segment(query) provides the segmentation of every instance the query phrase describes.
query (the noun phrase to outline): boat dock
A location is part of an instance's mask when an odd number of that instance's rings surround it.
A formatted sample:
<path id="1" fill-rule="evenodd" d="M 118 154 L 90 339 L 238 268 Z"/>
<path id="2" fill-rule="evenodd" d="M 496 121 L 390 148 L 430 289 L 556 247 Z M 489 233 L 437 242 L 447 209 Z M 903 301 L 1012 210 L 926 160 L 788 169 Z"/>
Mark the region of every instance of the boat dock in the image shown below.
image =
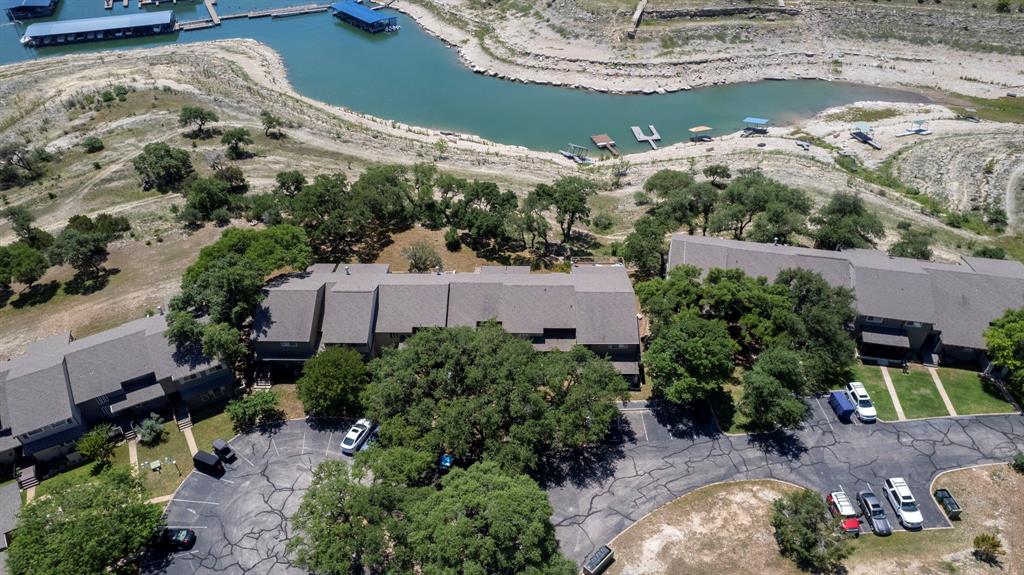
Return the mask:
<path id="1" fill-rule="evenodd" d="M 639 143 L 649 143 L 654 150 L 658 149 L 656 142 L 661 140 L 660 135 L 653 124 L 648 126 L 652 134 L 647 136 L 640 127 L 635 126 L 631 127 L 632 132 L 634 136 Z"/>
<path id="2" fill-rule="evenodd" d="M 592 142 L 600 149 L 609 151 L 613 156 L 618 157 L 619 155 L 615 142 L 606 134 L 598 134 L 591 137 Z"/>

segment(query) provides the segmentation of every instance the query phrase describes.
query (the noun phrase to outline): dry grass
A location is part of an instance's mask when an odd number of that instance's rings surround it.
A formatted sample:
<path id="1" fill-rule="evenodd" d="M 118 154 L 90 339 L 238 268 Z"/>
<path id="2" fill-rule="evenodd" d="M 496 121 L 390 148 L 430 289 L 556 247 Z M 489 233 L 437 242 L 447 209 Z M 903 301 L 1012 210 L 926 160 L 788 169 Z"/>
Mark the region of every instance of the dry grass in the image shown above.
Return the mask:
<path id="1" fill-rule="evenodd" d="M 382 251 L 375 263 L 390 264 L 392 272 L 404 272 L 408 270 L 408 259 L 401 254 L 403 249 L 417 242 L 424 241 L 433 247 L 442 258 L 445 270 L 454 270 L 460 272 L 472 272 L 479 266 L 491 263 L 475 254 L 473 250 L 465 246 L 455 252 L 448 251 L 444 243 L 444 230 L 431 230 L 421 227 L 415 227 L 409 230 L 393 235 L 393 242 Z"/>
<path id="2" fill-rule="evenodd" d="M 276 384 L 272 386 L 271 391 L 279 398 L 279 404 L 287 419 L 296 419 L 305 417 L 305 411 L 297 393 L 297 386 L 294 384 Z"/>
<path id="3" fill-rule="evenodd" d="M 740 481 L 708 486 L 686 495 L 659 509 L 628 529 L 612 542 L 617 561 L 607 570 L 610 574 L 677 573 L 792 575 L 802 573 L 793 564 L 779 555 L 768 520 L 772 501 L 795 487 L 774 481 Z M 953 573 L 972 575 L 1024 573 L 1024 530 L 1019 528 L 1020 517 L 1024 517 L 1024 475 L 1013 472 L 1008 466 L 1000 464 L 948 473 L 935 481 L 935 488 L 949 488 L 965 511 L 952 528 L 912 533 L 900 532 L 886 538 L 864 535 L 854 541 L 854 554 L 844 563 L 850 575 L 871 575 L 879 573 L 911 575 Z M 971 552 L 974 536 L 983 532 L 998 534 L 1007 552 L 1000 566 L 990 566 L 975 560 Z"/>

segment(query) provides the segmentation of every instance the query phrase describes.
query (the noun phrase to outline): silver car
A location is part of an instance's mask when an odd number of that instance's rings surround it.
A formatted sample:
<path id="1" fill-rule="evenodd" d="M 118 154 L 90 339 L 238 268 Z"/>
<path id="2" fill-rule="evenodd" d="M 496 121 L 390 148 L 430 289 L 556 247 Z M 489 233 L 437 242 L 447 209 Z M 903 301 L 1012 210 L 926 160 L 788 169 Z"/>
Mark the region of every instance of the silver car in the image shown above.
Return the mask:
<path id="1" fill-rule="evenodd" d="M 890 535 L 892 532 L 892 527 L 887 517 L 885 510 L 877 496 L 871 490 L 863 490 L 856 493 L 856 498 L 861 511 L 863 515 L 875 534 L 881 536 Z"/>

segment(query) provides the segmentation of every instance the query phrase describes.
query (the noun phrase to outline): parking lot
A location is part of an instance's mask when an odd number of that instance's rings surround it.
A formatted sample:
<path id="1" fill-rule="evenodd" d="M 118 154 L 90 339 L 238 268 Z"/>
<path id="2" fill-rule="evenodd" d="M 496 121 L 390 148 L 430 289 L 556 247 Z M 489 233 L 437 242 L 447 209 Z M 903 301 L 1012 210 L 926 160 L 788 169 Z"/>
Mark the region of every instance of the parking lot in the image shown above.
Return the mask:
<path id="1" fill-rule="evenodd" d="M 754 436 L 730 436 L 719 433 L 713 417 L 707 413 L 676 415 L 675 411 L 632 405 L 623 410 L 623 424 L 614 441 L 604 446 L 609 453 L 587 472 L 579 470 L 547 488 L 555 511 L 552 519 L 563 551 L 578 562 L 646 514 L 701 485 L 727 480 L 772 478 L 795 483 L 825 493 L 842 488 L 852 497 L 857 490 L 869 487 L 881 498 L 884 478 L 905 477 L 921 508 L 926 528 L 947 528 L 949 524 L 931 497 L 930 482 L 939 471 L 977 464 L 1005 461 L 1024 446 L 1024 417 L 1011 415 L 868 424 L 839 422 L 823 400 L 810 402 L 811 418 L 803 430 L 795 433 Z M 894 519 L 892 508 L 884 501 L 887 514 Z"/>
<path id="2" fill-rule="evenodd" d="M 298 574 L 307 572 L 291 566 L 284 546 L 289 536 L 288 518 L 296 511 L 311 480 L 312 471 L 318 463 L 328 458 L 341 458 L 340 441 L 347 427 L 336 429 L 315 429 L 302 420 L 288 422 L 272 432 L 243 435 L 230 442 L 238 458 L 226 467 L 226 472 L 220 480 L 195 471 L 186 479 L 167 508 L 167 526 L 194 528 L 198 540 L 190 551 L 146 557 L 144 573 L 198 574 Z"/>
<path id="3" fill-rule="evenodd" d="M 549 465 L 544 484 L 554 511 L 552 519 L 563 552 L 578 562 L 633 523 L 664 504 L 700 486 L 725 480 L 771 478 L 792 482 L 826 493 L 843 487 L 850 496 L 868 486 L 881 498 L 884 478 L 904 476 L 920 504 L 927 529 L 949 526 L 929 494 L 930 482 L 938 471 L 1006 460 L 1024 447 L 1024 420 L 1018 415 L 973 417 L 871 424 L 840 423 L 823 400 L 809 402 L 812 416 L 804 429 L 796 433 L 758 436 L 731 436 L 720 433 L 712 416 L 706 412 L 687 413 L 639 404 L 624 405 L 621 421 L 609 443 Z M 166 510 L 168 526 L 193 528 L 199 537 L 193 550 L 147 558 L 145 573 L 189 574 L 220 573 L 235 574 L 306 573 L 290 565 L 285 548 L 289 533 L 288 519 L 298 507 L 316 465 L 327 458 L 342 458 L 339 445 L 347 426 L 317 430 L 304 421 L 289 421 L 274 432 L 245 435 L 230 442 L 239 457 L 220 480 L 195 472 L 187 478 Z M 891 506 L 883 503 L 892 518 Z"/>

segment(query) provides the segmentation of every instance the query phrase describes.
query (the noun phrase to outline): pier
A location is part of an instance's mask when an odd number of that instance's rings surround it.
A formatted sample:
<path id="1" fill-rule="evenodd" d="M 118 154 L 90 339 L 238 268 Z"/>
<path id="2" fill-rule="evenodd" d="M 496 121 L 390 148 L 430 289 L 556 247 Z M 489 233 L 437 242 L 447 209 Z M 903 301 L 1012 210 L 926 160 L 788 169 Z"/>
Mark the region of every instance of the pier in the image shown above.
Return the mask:
<path id="1" fill-rule="evenodd" d="M 632 132 L 634 136 L 639 143 L 649 143 L 654 150 L 659 149 L 655 141 L 660 141 L 661 137 L 654 125 L 649 125 L 648 127 L 652 133 L 650 136 L 646 135 L 640 127 L 635 126 L 631 127 Z"/>
<path id="2" fill-rule="evenodd" d="M 615 141 L 611 137 L 606 134 L 598 134 L 591 137 L 592 142 L 600 149 L 609 151 L 613 156 L 618 157 L 619 153 L 616 147 Z"/>

